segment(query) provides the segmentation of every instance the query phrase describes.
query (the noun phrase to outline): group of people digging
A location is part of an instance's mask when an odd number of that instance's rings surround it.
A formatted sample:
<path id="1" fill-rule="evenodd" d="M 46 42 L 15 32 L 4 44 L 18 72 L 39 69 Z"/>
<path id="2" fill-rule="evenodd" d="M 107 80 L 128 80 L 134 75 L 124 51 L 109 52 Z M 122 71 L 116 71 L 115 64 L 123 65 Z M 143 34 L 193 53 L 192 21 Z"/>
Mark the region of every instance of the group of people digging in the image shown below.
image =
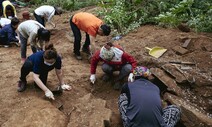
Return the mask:
<path id="1" fill-rule="evenodd" d="M 115 79 L 114 88 L 116 90 L 122 90 L 118 100 L 119 109 L 124 127 L 174 127 L 177 123 L 179 121 L 181 112 L 179 107 L 173 105 L 169 105 L 164 108 L 161 103 L 160 92 L 159 88 L 147 78 L 152 77 L 150 70 L 148 68 L 141 66 L 137 66 L 137 63 L 133 56 L 124 51 L 123 48 L 110 42 L 106 43 L 103 47 L 99 48 L 95 43 L 95 39 L 97 35 L 104 36 L 108 36 L 111 31 L 110 25 L 105 24 L 102 20 L 90 13 L 84 12 L 80 12 L 70 16 L 70 26 L 74 36 L 74 52 L 76 60 L 83 60 L 80 52 L 81 46 L 81 31 L 84 31 L 86 35 L 85 42 L 82 47 L 82 51 L 92 55 L 90 69 L 90 80 L 94 85 L 96 81 L 96 69 L 99 61 L 103 61 L 102 68 L 104 73 L 103 77 L 103 81 L 107 82 L 113 78 L 113 74 L 115 71 L 119 71 L 119 76 Z M 33 74 L 34 84 L 44 91 L 46 97 L 55 100 L 54 96 L 51 90 L 46 86 L 48 74 L 48 72 L 54 69 L 59 80 L 60 86 L 63 90 L 72 90 L 71 86 L 64 83 L 62 69 L 62 62 L 61 57 L 57 52 L 52 43 L 50 37 L 51 35 L 49 30 L 44 27 L 47 20 L 55 29 L 56 25 L 51 20 L 53 16 L 62 14 L 62 9 L 48 5 L 44 5 L 34 10 L 34 16 L 36 20 L 29 20 L 23 21 L 19 26 L 19 21 L 16 17 L 12 18 L 11 23 L 3 26 L 0 30 L 0 39 L 4 34 L 4 40 L 1 39 L 0 43 L 4 45 L 15 41 L 21 45 L 21 59 L 23 64 L 21 68 L 20 80 L 18 82 L 18 92 L 22 92 L 26 90 L 27 86 L 27 81 L 26 77 L 31 71 Z M 27 57 L 26 55 L 27 43 L 30 43 L 33 54 Z M 126 84 L 122 85 L 122 84 L 128 76 Z M 15 31 L 17 27 L 17 36 Z M 15 40 L 11 40 L 12 37 Z"/>

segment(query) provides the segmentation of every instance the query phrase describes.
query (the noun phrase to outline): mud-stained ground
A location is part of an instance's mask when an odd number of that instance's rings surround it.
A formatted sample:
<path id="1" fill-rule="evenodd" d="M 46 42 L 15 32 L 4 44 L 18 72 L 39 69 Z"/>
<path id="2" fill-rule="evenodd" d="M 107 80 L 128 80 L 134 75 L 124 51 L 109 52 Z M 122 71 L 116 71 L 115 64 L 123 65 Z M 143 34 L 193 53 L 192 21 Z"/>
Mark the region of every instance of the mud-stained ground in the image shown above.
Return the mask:
<path id="1" fill-rule="evenodd" d="M 113 90 L 113 82 L 106 83 L 101 80 L 103 74 L 100 63 L 97 69 L 97 81 L 95 85 L 91 85 L 89 80 L 90 74 L 90 65 L 86 54 L 82 53 L 84 60 L 77 61 L 73 54 L 73 39 L 72 32 L 69 25 L 69 18 L 74 12 L 67 12 L 60 17 L 55 15 L 54 21 L 57 25 L 56 29 L 52 30 L 51 42 L 54 44 L 59 54 L 62 56 L 64 79 L 66 83 L 72 85 L 73 89 L 70 91 L 64 91 L 62 95 L 55 95 L 57 101 L 51 101 L 45 98 L 44 93 L 34 87 L 31 73 L 27 79 L 28 82 L 26 91 L 21 93 L 17 92 L 17 82 L 19 79 L 21 65 L 20 52 L 20 47 L 12 47 L 8 48 L 0 47 L 0 72 L 1 76 L 0 89 L 0 125 L 5 127 L 18 126 L 25 126 L 72 127 L 99 127 L 104 126 L 102 123 L 108 124 L 103 120 L 108 118 L 112 127 L 122 127 L 117 104 L 117 99 L 119 95 L 120 91 Z M 211 34 L 190 32 L 186 33 L 176 29 L 167 29 L 148 25 L 142 26 L 135 31 L 128 34 L 121 39 L 113 42 L 121 45 L 125 51 L 129 53 L 135 57 L 139 65 L 147 66 L 154 69 L 159 68 L 167 74 L 167 70 L 165 65 L 170 65 L 168 61 L 175 61 L 192 62 L 196 65 L 186 65 L 180 64 L 176 65 L 182 70 L 184 77 L 181 73 L 181 78 L 173 76 L 176 71 L 169 71 L 168 75 L 174 82 L 178 78 L 176 83 L 180 90 L 178 94 L 171 92 L 171 95 L 178 97 L 179 102 L 174 102 L 178 99 L 168 100 L 172 103 L 184 103 L 181 105 L 183 116 L 178 126 L 196 127 L 199 126 L 212 126 L 211 122 L 212 106 L 212 50 L 212 38 Z M 152 47 L 159 46 L 168 49 L 159 59 L 157 59 L 149 55 L 148 50 L 144 47 Z M 50 71 L 47 86 L 52 89 L 58 86 L 58 81 L 54 71 Z M 112 34 L 110 37 L 97 37 L 96 44 L 100 47 L 112 38 Z M 176 47 L 182 47 L 186 40 L 189 41 L 191 38 L 189 45 L 185 48 L 186 52 L 179 52 Z M 94 8 L 85 8 L 80 11 L 93 12 Z M 163 82 L 158 84 L 170 87 L 165 83 L 161 77 L 156 77 Z M 194 107 L 192 110 L 186 107 L 185 102 Z M 27 51 L 28 56 L 32 53 L 29 45 Z M 58 104 L 64 105 L 58 109 Z M 84 33 L 82 36 L 84 41 Z M 194 81 L 189 83 L 190 80 Z M 185 82 L 179 82 L 183 80 Z"/>

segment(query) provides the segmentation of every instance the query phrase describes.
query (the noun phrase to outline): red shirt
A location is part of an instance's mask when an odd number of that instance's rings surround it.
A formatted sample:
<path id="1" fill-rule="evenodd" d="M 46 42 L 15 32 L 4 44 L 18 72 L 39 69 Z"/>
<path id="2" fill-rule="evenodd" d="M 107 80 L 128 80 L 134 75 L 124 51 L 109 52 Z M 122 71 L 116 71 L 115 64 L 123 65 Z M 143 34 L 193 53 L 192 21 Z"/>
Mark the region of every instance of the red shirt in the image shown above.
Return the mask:
<path id="1" fill-rule="evenodd" d="M 127 63 L 132 65 L 132 68 L 131 73 L 137 65 L 137 63 L 135 59 L 131 56 L 128 54 L 124 52 L 121 57 L 121 61 L 107 61 L 101 58 L 100 55 L 100 50 L 96 52 L 93 56 L 91 62 L 90 72 L 91 74 L 95 74 L 96 72 L 97 65 L 99 61 L 104 61 L 102 62 L 109 64 L 107 65 L 111 65 L 115 66 L 116 71 L 117 70 L 120 70 L 123 65 L 127 64 Z"/>

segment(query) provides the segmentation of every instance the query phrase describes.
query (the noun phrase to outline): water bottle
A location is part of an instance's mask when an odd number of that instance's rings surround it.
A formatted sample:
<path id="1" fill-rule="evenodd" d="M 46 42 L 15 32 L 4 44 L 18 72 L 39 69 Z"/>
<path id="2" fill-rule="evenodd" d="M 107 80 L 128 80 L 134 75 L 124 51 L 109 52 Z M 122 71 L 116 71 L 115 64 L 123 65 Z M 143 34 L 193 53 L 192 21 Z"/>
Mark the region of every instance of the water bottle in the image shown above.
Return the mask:
<path id="1" fill-rule="evenodd" d="M 123 37 L 119 35 L 114 37 L 113 36 L 112 40 L 119 40 Z"/>

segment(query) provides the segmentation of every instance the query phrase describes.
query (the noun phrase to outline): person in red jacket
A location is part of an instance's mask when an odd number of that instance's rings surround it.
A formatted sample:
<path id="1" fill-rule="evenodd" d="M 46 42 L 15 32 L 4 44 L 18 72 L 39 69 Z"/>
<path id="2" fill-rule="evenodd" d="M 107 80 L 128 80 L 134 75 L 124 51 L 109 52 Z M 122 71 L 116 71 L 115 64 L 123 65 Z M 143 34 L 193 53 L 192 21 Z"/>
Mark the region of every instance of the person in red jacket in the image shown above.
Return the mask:
<path id="1" fill-rule="evenodd" d="M 115 81 L 114 89 L 118 91 L 121 87 L 121 80 L 125 78 L 125 77 L 129 75 L 128 80 L 129 81 L 133 80 L 133 76 L 132 72 L 133 70 L 137 65 L 137 63 L 135 59 L 130 55 L 122 50 L 122 49 L 115 46 L 111 43 L 107 43 L 107 44 L 100 49 L 101 50 L 96 51 L 92 58 L 91 62 L 90 73 L 91 73 L 90 80 L 93 84 L 95 83 L 96 79 L 95 75 L 96 71 L 97 65 L 99 61 L 103 61 L 102 70 L 104 71 L 105 75 L 103 76 L 103 80 L 106 81 L 107 81 L 113 76 L 113 72 L 116 71 L 120 71 L 120 72 L 117 79 Z"/>

